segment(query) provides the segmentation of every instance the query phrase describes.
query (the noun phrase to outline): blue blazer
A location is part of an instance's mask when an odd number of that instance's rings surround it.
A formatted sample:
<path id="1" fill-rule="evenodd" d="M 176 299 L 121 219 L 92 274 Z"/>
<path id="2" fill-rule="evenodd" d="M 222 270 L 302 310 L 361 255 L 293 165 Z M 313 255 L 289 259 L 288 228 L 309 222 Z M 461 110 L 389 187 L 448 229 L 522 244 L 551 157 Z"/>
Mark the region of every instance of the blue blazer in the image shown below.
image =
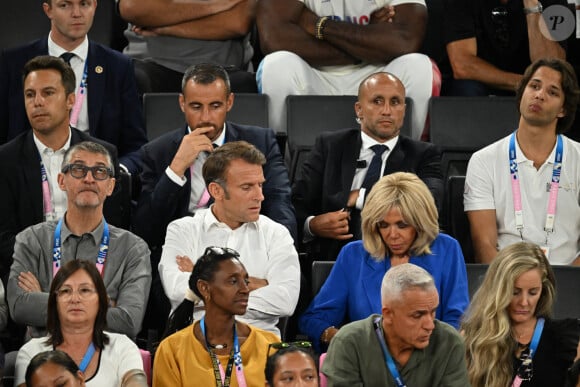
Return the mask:
<path id="1" fill-rule="evenodd" d="M 363 319 L 374 313 L 381 314 L 381 285 L 383 277 L 391 265 L 388 258 L 381 261 L 374 260 L 364 248 L 362 241 L 356 241 L 348 244 L 342 249 L 327 279 L 319 292 L 299 320 L 299 328 L 302 333 L 307 334 L 317 350 L 321 349 L 320 337 L 325 329 L 331 326 L 339 327 L 344 323 Z M 430 247 L 433 254 L 411 257 L 409 262 L 425 269 L 432 275 L 439 294 L 439 306 L 436 313 L 436 318 L 458 328 L 462 316 L 469 303 L 467 277 L 464 259 L 459 243 L 453 238 L 445 234 L 439 234 Z"/>
<path id="2" fill-rule="evenodd" d="M 176 184 L 166 175 L 165 171 L 175 155 L 183 138 L 188 131 L 186 125 L 184 127 L 165 134 L 145 145 L 142 149 L 143 171 L 141 175 L 142 189 L 137 208 L 134 227 L 135 233 L 144 239 L 149 245 L 154 259 L 160 257 L 161 248 L 164 242 L 167 226 L 171 221 L 188 215 L 191 187 L 189 170 L 184 174 L 187 181 L 182 187 Z M 265 156 L 267 161 L 263 168 L 266 181 L 263 186 L 263 193 L 265 198 L 262 204 L 261 213 L 288 228 L 294 238 L 296 237 L 296 220 L 293 206 L 290 199 L 291 193 L 288 174 L 278 147 L 274 132 L 270 129 L 236 124 L 231 122 L 226 122 L 225 142 L 244 140 L 256 146 Z"/>
<path id="3" fill-rule="evenodd" d="M 137 91 L 132 60 L 125 55 L 90 40 L 87 60 L 89 67 L 87 83 L 88 87 L 87 97 L 89 121 L 89 134 L 93 137 L 103 140 L 117 147 L 121 163 L 127 167 L 131 173 L 138 173 L 140 169 L 139 148 L 148 141 L 143 121 L 142 108 Z M 22 70 L 27 61 L 39 55 L 48 55 L 48 38 L 43 38 L 22 46 L 2 51 L 0 55 L 0 144 L 3 144 L 31 128 L 25 110 L 23 93 Z M 95 71 L 97 66 L 102 68 L 102 72 Z"/>

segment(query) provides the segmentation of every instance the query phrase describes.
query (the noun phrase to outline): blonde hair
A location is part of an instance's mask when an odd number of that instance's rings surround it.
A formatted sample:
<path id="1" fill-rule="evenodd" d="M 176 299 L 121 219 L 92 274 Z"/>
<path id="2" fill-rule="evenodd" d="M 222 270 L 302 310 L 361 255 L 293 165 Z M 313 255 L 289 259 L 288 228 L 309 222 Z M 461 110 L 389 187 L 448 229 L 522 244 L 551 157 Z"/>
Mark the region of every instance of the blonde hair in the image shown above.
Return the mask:
<path id="1" fill-rule="evenodd" d="M 404 172 L 397 172 L 382 177 L 373 187 L 368 197 L 361 213 L 362 223 L 361 227 L 364 247 L 372 257 L 378 260 L 384 260 L 390 253 L 379 232 L 377 223 L 383 219 L 389 210 L 395 208 L 399 210 L 404 221 L 415 229 L 417 234 L 415 241 L 411 245 L 409 253 L 413 255 L 431 254 L 430 245 L 439 234 L 438 215 L 433 196 L 425 184 L 415 174 Z"/>
<path id="2" fill-rule="evenodd" d="M 548 261 L 543 252 L 536 244 L 521 242 L 509 246 L 501 250 L 490 265 L 482 284 L 475 294 L 465 315 L 462 324 L 465 340 L 469 380 L 473 387 L 494 386 L 508 386 L 513 378 L 512 358 L 517 345 L 516 340 L 512 337 L 510 320 L 508 308 L 513 296 L 515 282 L 519 276 L 531 270 L 539 270 L 541 274 L 542 289 L 534 314 L 539 317 L 550 317 L 555 293 L 555 277 Z"/>

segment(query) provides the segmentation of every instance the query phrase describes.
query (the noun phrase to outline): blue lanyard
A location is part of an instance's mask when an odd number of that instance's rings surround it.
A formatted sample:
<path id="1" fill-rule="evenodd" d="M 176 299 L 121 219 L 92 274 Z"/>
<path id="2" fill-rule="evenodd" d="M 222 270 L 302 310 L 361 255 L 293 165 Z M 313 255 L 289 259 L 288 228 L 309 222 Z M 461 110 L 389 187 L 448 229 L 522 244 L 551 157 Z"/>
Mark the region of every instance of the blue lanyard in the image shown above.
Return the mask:
<path id="1" fill-rule="evenodd" d="M 394 361 L 388 350 L 381 327 L 381 317 L 377 317 L 374 321 L 375 331 L 385 357 L 385 361 L 388 368 L 398 387 L 406 387 L 406 385 L 399 373 Z"/>
<path id="2" fill-rule="evenodd" d="M 544 325 L 545 321 L 544 318 L 538 318 L 533 335 L 530 345 L 530 358 L 532 358 L 537 349 L 540 340 Z"/>
<path id="3" fill-rule="evenodd" d="M 91 342 L 79 366 L 79 369 L 84 373 L 90 362 L 95 352 L 95 348 L 93 343 Z"/>
<path id="4" fill-rule="evenodd" d="M 220 387 L 223 386 L 229 386 L 230 382 L 233 365 L 235 365 L 237 379 L 239 387 L 246 387 L 247 385 L 243 371 L 243 367 L 236 327 L 235 323 L 234 321 L 233 336 L 234 346 L 231 352 L 226 371 L 224 371 L 222 366 L 214 352 L 212 351 L 208 341 L 207 340 L 205 325 L 205 315 L 200 322 L 200 328 L 206 344 L 206 348 L 209 352 L 213 367 L 216 380 L 216 386 Z"/>
<path id="5" fill-rule="evenodd" d="M 529 352 L 529 356 L 527 361 L 531 361 L 536 350 L 538 346 L 545 322 L 544 318 L 538 318 L 530 345 Z M 517 373 L 512 383 L 511 387 L 520 387 L 523 381 L 521 377 Z"/>
<path id="6" fill-rule="evenodd" d="M 101 276 L 103 275 L 104 265 L 107 257 L 110 237 L 109 234 L 109 228 L 108 224 L 105 219 L 103 219 L 104 227 L 103 233 L 100 244 L 97 259 L 96 266 Z M 62 244 L 61 231 L 63 219 L 62 217 L 58 223 L 55 230 L 54 234 L 53 251 L 53 278 L 61 267 L 62 250 L 61 246 Z"/>
<path id="7" fill-rule="evenodd" d="M 557 142 L 552 173 L 546 219 L 544 229 L 547 233 L 546 242 L 547 243 L 549 233 L 553 232 L 556 208 L 563 156 L 563 141 L 561 135 L 557 135 Z M 520 183 L 516 158 L 516 149 L 515 145 L 516 135 L 516 131 L 510 136 L 509 149 L 509 157 L 513 202 L 514 206 L 515 222 L 516 227 L 523 239 L 522 232 L 524 226 L 523 221 L 523 212 L 521 198 Z"/>

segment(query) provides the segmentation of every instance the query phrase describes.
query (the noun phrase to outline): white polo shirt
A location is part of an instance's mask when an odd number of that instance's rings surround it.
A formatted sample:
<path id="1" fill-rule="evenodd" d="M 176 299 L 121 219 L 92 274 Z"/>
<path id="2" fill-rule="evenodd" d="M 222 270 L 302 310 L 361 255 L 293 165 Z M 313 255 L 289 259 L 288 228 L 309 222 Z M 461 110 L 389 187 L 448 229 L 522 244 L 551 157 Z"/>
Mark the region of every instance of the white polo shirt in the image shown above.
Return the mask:
<path id="1" fill-rule="evenodd" d="M 522 240 L 515 225 L 514 208 L 509 165 L 509 147 L 510 135 L 492 144 L 477 152 L 472 156 L 468 165 L 464 196 L 464 211 L 495 209 L 496 213 L 499 249 Z M 557 201 L 554 232 L 549 234 L 547 241 L 549 249 L 549 261 L 553 264 L 569 264 L 579 255 L 580 237 L 580 207 L 579 194 L 580 172 L 580 144 L 563 135 L 563 157 L 560 183 Z M 547 234 L 544 230 L 549 194 L 549 185 L 551 181 L 556 145 L 542 166 L 537 171 L 532 162 L 525 157 L 516 140 L 517 163 L 520 182 L 523 214 L 523 239 L 545 247 Z"/>

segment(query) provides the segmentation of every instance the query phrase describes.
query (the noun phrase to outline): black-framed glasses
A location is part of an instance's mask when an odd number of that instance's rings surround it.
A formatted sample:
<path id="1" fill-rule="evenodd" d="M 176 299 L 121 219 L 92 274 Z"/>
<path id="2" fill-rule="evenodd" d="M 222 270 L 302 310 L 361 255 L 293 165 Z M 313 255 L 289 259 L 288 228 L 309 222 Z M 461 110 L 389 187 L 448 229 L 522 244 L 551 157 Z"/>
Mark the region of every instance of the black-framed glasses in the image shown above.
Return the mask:
<path id="1" fill-rule="evenodd" d="M 528 349 L 523 351 L 520 356 L 520 364 L 517 370 L 517 375 L 524 381 L 530 381 L 533 377 L 533 367 L 532 358 L 530 355 L 529 347 Z"/>
<path id="2" fill-rule="evenodd" d="M 102 181 L 114 176 L 112 171 L 109 167 L 99 165 L 90 167 L 83 164 L 76 163 L 65 165 L 60 172 L 65 173 L 70 172 L 71 176 L 75 178 L 80 179 L 85 178 L 87 174 L 90 170 L 94 179 L 97 180 Z"/>
<path id="3" fill-rule="evenodd" d="M 235 258 L 239 258 L 239 253 L 235 250 L 230 248 L 224 247 L 210 246 L 205 249 L 203 256 L 212 255 L 216 255 L 221 256 L 225 255 L 234 256 Z"/>
<path id="4" fill-rule="evenodd" d="M 268 358 L 272 349 L 279 350 L 292 347 L 299 348 L 308 348 L 308 349 L 312 348 L 312 343 L 308 341 L 297 341 L 293 342 L 284 342 L 270 343 L 268 347 L 268 351 L 267 356 Z"/>

